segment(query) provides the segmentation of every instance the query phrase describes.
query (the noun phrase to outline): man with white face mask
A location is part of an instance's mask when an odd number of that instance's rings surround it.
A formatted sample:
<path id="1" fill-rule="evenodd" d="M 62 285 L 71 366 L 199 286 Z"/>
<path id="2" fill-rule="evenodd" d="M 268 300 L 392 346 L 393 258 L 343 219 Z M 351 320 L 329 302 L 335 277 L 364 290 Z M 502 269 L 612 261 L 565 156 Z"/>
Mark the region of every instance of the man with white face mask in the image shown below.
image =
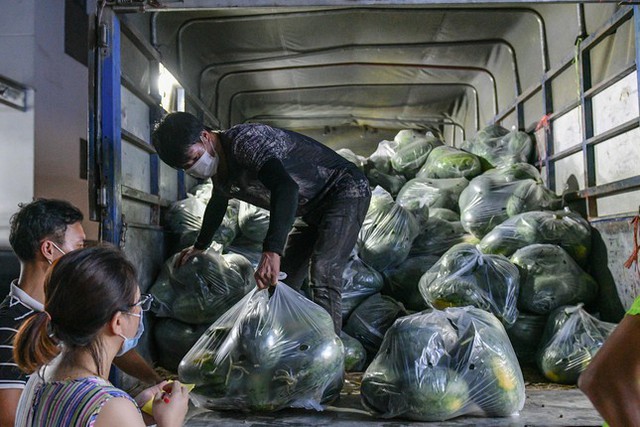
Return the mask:
<path id="1" fill-rule="evenodd" d="M 43 311 L 44 291 L 45 279 L 52 263 L 68 252 L 84 247 L 86 237 L 82 225 L 83 215 L 78 209 L 66 201 L 46 199 L 39 199 L 23 206 L 11 219 L 9 240 L 13 250 L 20 262 L 20 277 L 12 282 L 9 294 L 0 305 L 0 426 L 13 426 L 16 408 L 27 378 L 18 368 L 13 359 L 13 338 L 21 324 L 33 314 Z M 153 384 L 162 381 L 156 373 L 136 351 L 131 351 L 115 362 L 122 370 L 146 383 Z"/>
<path id="2" fill-rule="evenodd" d="M 270 211 L 270 219 L 261 257 L 255 275 L 258 286 L 263 289 L 276 284 L 281 270 L 287 274 L 286 284 L 299 290 L 308 275 L 313 301 L 327 310 L 331 316 L 337 333 L 341 331 L 342 315 L 341 306 L 342 274 L 355 243 L 372 195 L 366 177 L 357 167 L 326 146 L 304 135 L 298 133 L 261 124 L 242 124 L 223 131 L 213 131 L 191 114 L 180 112 L 168 114 L 154 130 L 152 140 L 160 158 L 169 165 L 200 179 L 213 178 L 214 190 L 205 212 L 202 227 L 194 245 L 182 251 L 177 264 L 182 265 L 194 255 L 208 248 L 215 232 L 222 222 L 230 199 L 235 198 Z"/>

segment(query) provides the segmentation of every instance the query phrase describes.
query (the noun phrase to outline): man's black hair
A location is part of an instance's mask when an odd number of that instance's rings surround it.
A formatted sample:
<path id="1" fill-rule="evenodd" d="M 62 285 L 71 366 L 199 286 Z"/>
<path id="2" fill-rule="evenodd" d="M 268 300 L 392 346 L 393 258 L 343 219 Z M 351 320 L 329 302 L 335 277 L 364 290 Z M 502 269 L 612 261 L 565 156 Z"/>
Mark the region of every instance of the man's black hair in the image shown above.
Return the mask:
<path id="1" fill-rule="evenodd" d="M 83 221 L 83 215 L 81 211 L 66 201 L 51 199 L 38 199 L 30 203 L 19 205 L 20 209 L 10 218 L 10 229 L 9 242 L 17 257 L 24 262 L 34 260 L 41 244 L 44 239 L 50 239 L 59 245 L 63 245 L 67 226 Z"/>
<path id="2" fill-rule="evenodd" d="M 176 112 L 166 115 L 157 125 L 152 134 L 152 142 L 159 156 L 164 163 L 174 168 L 184 168 L 190 159 L 187 155 L 188 151 L 191 146 L 199 141 L 200 134 L 205 128 L 202 121 L 190 113 L 182 112 Z"/>

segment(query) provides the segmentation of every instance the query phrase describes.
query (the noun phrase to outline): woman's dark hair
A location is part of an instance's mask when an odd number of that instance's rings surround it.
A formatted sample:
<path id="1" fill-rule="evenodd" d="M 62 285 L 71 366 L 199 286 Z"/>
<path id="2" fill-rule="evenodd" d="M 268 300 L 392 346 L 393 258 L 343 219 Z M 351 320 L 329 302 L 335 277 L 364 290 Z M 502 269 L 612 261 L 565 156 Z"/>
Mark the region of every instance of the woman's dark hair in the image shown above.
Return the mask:
<path id="1" fill-rule="evenodd" d="M 14 346 L 14 360 L 24 372 L 31 373 L 41 366 L 48 363 L 59 353 L 58 342 L 62 342 L 67 350 L 88 349 L 99 370 L 101 365 L 101 344 L 97 338 L 98 333 L 112 318 L 115 313 L 126 310 L 134 304 L 138 287 L 135 268 L 120 251 L 112 247 L 97 246 L 90 248 L 75 250 L 59 258 L 54 264 L 45 282 L 45 311 L 32 316 L 23 323 L 15 337 Z"/>
<path id="2" fill-rule="evenodd" d="M 17 257 L 24 262 L 34 260 L 43 239 L 50 239 L 59 245 L 63 245 L 67 226 L 83 221 L 83 215 L 78 209 L 66 201 L 51 199 L 39 199 L 27 204 L 20 205 L 20 210 L 11 217 L 9 242 Z"/>
<path id="3" fill-rule="evenodd" d="M 198 142 L 201 132 L 206 129 L 202 121 L 190 113 L 182 112 L 175 112 L 167 115 L 157 124 L 152 134 L 152 142 L 160 158 L 168 165 L 174 168 L 184 168 L 190 159 L 187 154 L 190 147 L 194 144 Z"/>

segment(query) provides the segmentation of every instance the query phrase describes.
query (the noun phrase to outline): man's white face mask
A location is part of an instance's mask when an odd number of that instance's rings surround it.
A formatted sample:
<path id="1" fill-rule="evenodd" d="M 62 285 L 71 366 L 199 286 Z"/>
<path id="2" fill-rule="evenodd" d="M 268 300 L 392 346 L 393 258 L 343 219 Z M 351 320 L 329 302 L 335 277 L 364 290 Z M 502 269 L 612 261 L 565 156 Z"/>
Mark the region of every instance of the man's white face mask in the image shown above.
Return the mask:
<path id="1" fill-rule="evenodd" d="M 201 179 L 208 179 L 216 174 L 219 161 L 219 156 L 212 156 L 205 148 L 204 152 L 198 160 L 188 169 L 184 172 L 196 178 Z M 203 147 L 206 141 L 202 140 Z M 212 146 L 212 148 L 215 153 L 215 149 Z"/>

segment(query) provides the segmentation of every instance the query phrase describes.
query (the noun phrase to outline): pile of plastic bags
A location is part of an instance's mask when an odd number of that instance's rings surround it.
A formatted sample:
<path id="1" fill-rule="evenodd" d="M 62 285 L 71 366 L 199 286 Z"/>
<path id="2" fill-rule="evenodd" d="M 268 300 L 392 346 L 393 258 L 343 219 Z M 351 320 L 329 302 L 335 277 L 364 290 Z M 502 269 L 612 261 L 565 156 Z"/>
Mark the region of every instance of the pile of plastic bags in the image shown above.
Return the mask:
<path id="1" fill-rule="evenodd" d="M 194 394 L 197 405 L 212 409 L 271 411 L 289 407 L 320 409 L 340 391 L 344 372 L 366 370 L 361 387 L 362 404 L 375 415 L 437 422 L 462 415 L 509 416 L 520 411 L 524 401 L 524 383 L 518 362 L 535 362 L 550 381 L 573 383 L 612 328 L 581 308 L 597 302 L 598 284 L 589 274 L 591 225 L 577 213 L 561 209 L 561 199 L 546 187 L 537 169 L 530 163 L 533 144 L 528 134 L 491 125 L 458 148 L 444 145 L 442 138 L 424 130 L 401 130 L 392 141 L 382 141 L 368 158 L 345 149 L 338 152 L 365 172 L 373 189 L 371 202 L 352 254 L 343 273 L 342 311 L 344 331 L 336 337 L 331 319 L 325 311 L 282 283 L 270 291 L 258 291 L 252 278 L 269 224 L 269 212 L 243 202 L 230 204 L 223 226 L 216 234 L 214 247 L 176 271 L 171 257 L 151 290 L 156 296 L 156 337 L 162 365 L 174 367 L 186 352 L 179 369 L 180 380 L 197 385 Z M 180 248 L 195 241 L 212 187 L 206 182 L 169 210 L 166 225 L 178 238 Z"/>

